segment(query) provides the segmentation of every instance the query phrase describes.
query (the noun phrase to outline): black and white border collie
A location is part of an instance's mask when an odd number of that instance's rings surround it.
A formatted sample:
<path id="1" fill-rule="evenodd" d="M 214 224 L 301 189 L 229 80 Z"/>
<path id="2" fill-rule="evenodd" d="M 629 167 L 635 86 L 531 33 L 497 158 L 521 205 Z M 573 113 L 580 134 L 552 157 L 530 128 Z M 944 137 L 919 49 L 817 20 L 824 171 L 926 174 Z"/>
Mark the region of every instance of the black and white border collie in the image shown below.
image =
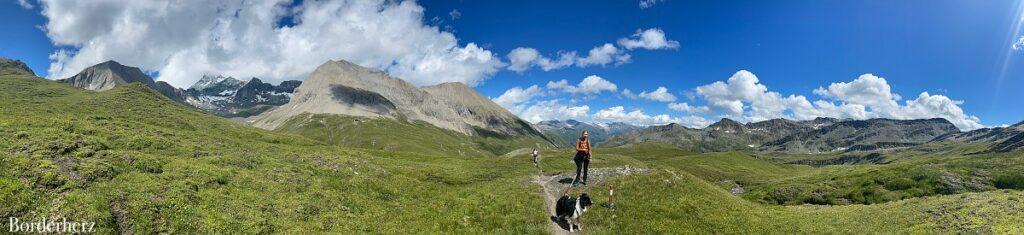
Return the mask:
<path id="1" fill-rule="evenodd" d="M 575 230 L 581 230 L 582 228 L 579 222 L 581 216 L 592 204 L 591 198 L 584 192 L 579 198 L 574 198 L 564 194 L 556 203 L 556 215 L 559 220 L 563 220 L 567 222 L 570 232 L 574 232 L 574 226 L 578 228 Z"/>

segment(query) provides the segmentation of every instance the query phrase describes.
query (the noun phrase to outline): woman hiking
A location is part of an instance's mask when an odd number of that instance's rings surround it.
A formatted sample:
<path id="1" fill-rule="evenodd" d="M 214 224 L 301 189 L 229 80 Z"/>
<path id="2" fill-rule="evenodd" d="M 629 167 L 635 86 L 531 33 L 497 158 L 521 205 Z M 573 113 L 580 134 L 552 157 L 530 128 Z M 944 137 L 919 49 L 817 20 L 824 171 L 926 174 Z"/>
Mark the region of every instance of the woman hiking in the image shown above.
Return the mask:
<path id="1" fill-rule="evenodd" d="M 579 139 L 576 141 L 575 146 L 577 152 L 574 158 L 574 161 L 576 165 L 576 175 L 571 186 L 575 187 L 579 182 L 586 186 L 587 182 L 588 168 L 592 152 L 591 151 L 591 145 L 588 137 L 588 133 L 585 129 L 581 135 Z M 581 179 L 581 169 L 582 171 L 582 182 Z"/>

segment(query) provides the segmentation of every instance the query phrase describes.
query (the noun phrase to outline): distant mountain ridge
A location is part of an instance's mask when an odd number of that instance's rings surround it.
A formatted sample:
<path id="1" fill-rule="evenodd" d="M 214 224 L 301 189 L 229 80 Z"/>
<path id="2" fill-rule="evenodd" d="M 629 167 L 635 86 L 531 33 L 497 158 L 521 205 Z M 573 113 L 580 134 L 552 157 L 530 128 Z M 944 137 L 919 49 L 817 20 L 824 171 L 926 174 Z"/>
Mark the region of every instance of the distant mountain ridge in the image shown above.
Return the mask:
<path id="1" fill-rule="evenodd" d="M 363 67 L 343 60 L 326 62 L 315 69 L 303 83 L 296 88 L 293 98 L 286 104 L 249 119 L 253 125 L 267 129 L 274 129 L 292 118 L 304 113 L 317 114 L 335 114 L 359 117 L 388 118 L 422 121 L 441 128 L 469 135 L 490 135 L 494 134 L 515 136 L 522 135 L 544 136 L 531 125 L 462 83 L 447 83 L 424 87 L 417 87 L 401 79 L 392 77 L 383 71 Z"/>
<path id="2" fill-rule="evenodd" d="M 187 90 L 174 87 L 164 81 L 155 81 L 148 75 L 138 68 L 124 65 L 111 60 L 87 68 L 72 77 L 58 80 L 76 87 L 96 91 L 105 91 L 121 85 L 132 83 L 140 83 L 162 94 L 168 98 L 181 104 L 199 109 L 208 113 L 227 118 L 252 116 L 288 102 L 294 89 L 300 85 L 301 81 L 286 81 L 277 86 L 265 83 L 256 78 L 252 78 L 248 81 L 241 81 L 230 77 L 216 76 L 205 76 Z"/>
<path id="3" fill-rule="evenodd" d="M 966 132 L 958 133 L 953 133 L 936 138 L 940 141 L 949 141 L 985 145 L 989 147 L 979 153 L 1002 152 L 1008 152 L 1024 148 L 1024 121 L 1006 127 L 984 128 Z"/>
<path id="4" fill-rule="evenodd" d="M 0 58 L 0 72 L 7 71 L 14 73 L 26 73 L 30 75 L 35 75 L 34 71 L 33 71 L 23 62 L 19 60 L 12 59 L 6 58 Z"/>
<path id="5" fill-rule="evenodd" d="M 785 119 L 775 119 L 744 124 L 725 118 L 705 128 L 697 129 L 671 124 L 663 126 L 654 126 L 616 136 L 606 142 L 611 146 L 619 146 L 635 142 L 652 141 L 661 141 L 681 147 L 710 152 L 740 150 L 783 151 L 790 152 L 817 152 L 844 151 L 852 148 L 861 150 L 909 146 L 928 142 L 940 136 L 960 132 L 953 124 L 944 119 L 898 120 L 889 119 L 843 120 L 831 118 L 818 118 L 811 120 L 796 121 Z"/>
<path id="6" fill-rule="evenodd" d="M 282 105 L 289 101 L 294 91 L 302 82 L 291 80 L 283 82 L 277 86 L 263 82 L 257 78 L 252 78 L 246 82 L 230 77 L 206 75 L 185 91 L 189 96 L 188 104 L 215 115 L 231 118 L 238 117 L 243 118 L 259 114 L 274 107 Z"/>
<path id="7" fill-rule="evenodd" d="M 763 144 L 761 150 L 774 151 L 821 152 L 858 148 L 866 150 L 881 148 L 910 146 L 931 141 L 937 137 L 951 133 L 958 133 L 959 129 L 947 120 L 939 118 L 932 119 L 903 120 L 883 119 L 853 120 L 840 121 L 811 131 L 800 132 L 772 141 Z"/>
<path id="8" fill-rule="evenodd" d="M 600 146 L 602 142 L 606 140 L 612 136 L 635 130 L 641 129 L 641 127 L 621 122 L 596 124 L 577 121 L 569 119 L 564 121 L 558 120 L 551 120 L 538 122 L 535 126 L 539 129 L 546 135 L 566 146 L 571 146 L 577 140 L 579 136 L 584 130 L 588 131 L 592 143 L 596 146 Z"/>

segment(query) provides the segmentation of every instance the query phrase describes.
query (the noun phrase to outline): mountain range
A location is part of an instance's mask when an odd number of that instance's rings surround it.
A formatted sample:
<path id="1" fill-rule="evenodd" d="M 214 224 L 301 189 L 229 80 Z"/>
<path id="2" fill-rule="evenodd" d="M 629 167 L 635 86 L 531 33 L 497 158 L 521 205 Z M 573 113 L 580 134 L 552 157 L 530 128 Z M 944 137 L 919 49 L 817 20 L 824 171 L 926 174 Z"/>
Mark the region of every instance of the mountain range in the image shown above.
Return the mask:
<path id="1" fill-rule="evenodd" d="M 356 117 L 366 117 L 425 122 L 436 127 L 472 136 L 535 136 L 548 139 L 534 127 L 462 83 L 446 83 L 423 87 L 417 87 L 398 78 L 394 78 L 379 70 L 362 67 L 346 61 L 329 61 L 318 67 L 305 82 L 295 81 L 285 81 L 278 85 L 267 84 L 256 78 L 244 81 L 231 77 L 206 75 L 187 89 L 176 88 L 163 81 L 155 81 L 139 68 L 123 65 L 115 61 L 107 61 L 87 68 L 75 75 L 58 81 L 72 86 L 94 91 L 105 91 L 124 84 L 139 83 L 156 91 L 175 102 L 226 118 L 234 118 L 264 129 L 273 129 L 295 116 L 305 114 L 335 114 Z M 28 67 L 15 60 L 4 60 L 13 68 L 29 71 Z"/>
<path id="2" fill-rule="evenodd" d="M 569 119 L 564 121 L 558 120 L 554 120 L 542 121 L 534 125 L 549 137 L 565 146 L 572 146 L 579 137 L 582 131 L 587 131 L 590 139 L 594 146 L 600 146 L 602 142 L 613 136 L 621 134 L 629 131 L 638 130 L 642 128 L 631 124 L 621 122 L 607 123 L 592 123 L 582 122 L 575 120 Z"/>
<path id="3" fill-rule="evenodd" d="M 774 119 L 744 124 L 725 118 L 705 128 L 691 128 L 675 124 L 641 127 L 623 123 L 596 124 L 570 120 L 550 120 L 531 125 L 462 83 L 446 83 L 420 88 L 379 70 L 363 67 L 343 60 L 326 62 L 313 71 L 305 82 L 287 81 L 275 86 L 254 78 L 246 81 L 224 76 L 205 76 L 187 89 L 176 88 L 163 81 L 155 81 L 140 69 L 109 61 L 92 66 L 73 76 L 57 81 L 88 90 L 103 91 L 128 83 L 140 83 L 176 102 L 222 117 L 239 119 L 257 127 L 273 129 L 297 116 L 305 114 L 326 114 L 423 122 L 439 128 L 471 136 L 536 136 L 561 145 L 571 145 L 583 130 L 588 130 L 595 145 L 613 147 L 648 141 L 657 141 L 705 152 L 748 150 L 775 152 L 811 152 L 857 151 L 908 147 L 931 142 L 953 142 L 984 146 L 980 153 L 1013 151 L 1024 147 L 1024 122 L 1005 127 L 987 128 L 962 132 L 945 119 L 894 120 L 890 119 L 847 120 L 825 118 L 798 121 L 785 119 Z M 6 73 L 34 74 L 28 66 L 17 60 L 0 58 L 0 67 Z"/>
<path id="4" fill-rule="evenodd" d="M 957 142 L 987 146 L 987 148 L 979 153 L 1002 152 L 1009 152 L 1018 149 L 1024 148 L 1024 121 L 1006 127 L 984 128 L 966 132 L 958 133 L 951 133 L 937 138 L 936 141 L 946 141 Z"/>
<path id="5" fill-rule="evenodd" d="M 619 146 L 637 142 L 652 141 L 666 142 L 680 147 L 709 152 L 740 150 L 754 150 L 774 152 L 806 152 L 811 153 L 820 152 L 870 150 L 905 147 L 941 140 L 941 136 L 952 139 L 960 138 L 961 133 L 953 124 L 944 119 L 895 120 L 891 119 L 843 120 L 828 118 L 818 118 L 811 120 L 797 121 L 785 119 L 775 119 L 744 124 L 724 118 L 705 128 L 700 129 L 690 128 L 674 124 L 655 126 L 622 134 L 606 141 L 606 146 Z M 1009 128 L 992 129 L 990 132 L 1008 132 Z"/>
<path id="6" fill-rule="evenodd" d="M 58 80 L 76 87 L 96 91 L 105 91 L 121 85 L 132 83 L 140 83 L 155 90 L 172 100 L 187 106 L 194 107 L 215 115 L 229 118 L 253 116 L 274 107 L 287 103 L 293 91 L 302 82 L 298 81 L 286 81 L 277 86 L 265 83 L 256 78 L 252 78 L 248 81 L 241 81 L 230 77 L 216 76 L 205 76 L 187 90 L 174 87 L 164 81 L 155 81 L 139 68 L 123 65 L 115 61 L 107 61 L 87 68 L 72 77 Z"/>
<path id="7" fill-rule="evenodd" d="M 294 80 L 285 81 L 276 86 L 263 82 L 257 78 L 252 78 L 246 82 L 230 77 L 206 75 L 185 91 L 190 96 L 186 103 L 215 115 L 231 118 L 238 117 L 243 118 L 259 114 L 274 107 L 282 105 L 289 101 L 294 91 L 302 82 Z"/>

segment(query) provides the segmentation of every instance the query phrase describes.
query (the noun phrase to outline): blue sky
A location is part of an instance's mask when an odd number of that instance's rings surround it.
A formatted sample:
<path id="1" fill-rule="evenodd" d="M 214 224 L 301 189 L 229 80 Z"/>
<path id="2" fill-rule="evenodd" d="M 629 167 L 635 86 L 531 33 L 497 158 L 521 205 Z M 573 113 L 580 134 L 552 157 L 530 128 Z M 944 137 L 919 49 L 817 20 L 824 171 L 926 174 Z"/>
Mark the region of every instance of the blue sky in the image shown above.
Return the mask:
<path id="1" fill-rule="evenodd" d="M 933 116 L 964 120 L 955 123 L 963 129 L 975 121 L 985 126 L 1016 123 L 1024 119 L 1024 106 L 1018 100 L 1024 88 L 1022 51 L 1012 50 L 1012 44 L 1019 38 L 1020 2 L 1010 1 L 692 1 L 664 0 L 642 9 L 638 1 L 423 1 L 413 3 L 423 8 L 421 23 L 457 37 L 458 48 L 468 48 L 470 42 L 494 55 L 502 64 L 509 64 L 508 52 L 520 47 L 536 49 L 542 56 L 557 60 L 559 52 L 575 52 L 582 58 L 593 48 L 609 43 L 630 57 L 628 62 L 581 67 L 572 65 L 547 71 L 535 67 L 519 72 L 496 66 L 467 75 L 482 95 L 498 98 L 511 88 L 538 85 L 539 94 L 507 107 L 520 114 L 530 107 L 555 103 L 567 107 L 587 106 L 589 110 L 577 119 L 600 121 L 635 121 L 645 124 L 654 124 L 624 116 L 595 117 L 601 111 L 622 105 L 622 115 L 637 110 L 650 117 L 663 114 L 675 122 L 690 116 L 713 121 L 724 116 L 753 122 L 768 116 L 754 114 L 754 105 L 772 94 L 736 95 L 741 90 L 725 89 L 726 93 L 697 92 L 698 87 L 729 79 L 742 69 L 751 72 L 759 81 L 752 86 L 763 86 L 781 97 L 800 96 L 812 103 L 822 99 L 837 106 L 861 104 L 870 113 L 866 117 L 916 118 Z M 40 12 L 45 4 L 62 4 L 57 0 L 44 3 L 27 1 L 34 6 L 29 10 L 10 0 L 0 5 L 1 25 L 7 33 L 0 35 L 0 56 L 23 60 L 41 76 L 50 77 L 51 56 L 62 48 L 84 58 L 84 45 L 75 45 L 74 38 L 88 33 L 46 33 L 48 16 Z M 678 42 L 678 47 L 655 49 L 627 49 L 617 41 L 649 28 L 660 30 L 668 41 Z M 573 86 L 592 74 L 616 85 L 616 89 L 587 94 L 545 87 L 548 82 L 564 79 Z M 168 74 L 167 56 L 157 52 L 135 64 L 157 75 Z M 660 101 L 627 97 L 621 90 L 652 91 L 662 86 L 677 99 Z M 850 87 L 871 88 L 886 87 L 899 97 L 865 104 L 862 98 L 875 96 L 859 93 Z M 336 56 L 369 66 L 392 66 L 372 58 Z M 742 112 L 730 114 L 726 105 L 713 105 L 716 101 L 742 103 Z M 958 116 L 933 95 L 949 99 L 964 113 Z M 792 104 L 787 104 L 778 117 L 799 118 Z M 668 109 L 670 103 L 707 108 L 702 111 Z M 133 66 L 130 57 L 106 51 L 111 58 Z M 884 79 L 884 87 L 875 79 L 861 79 L 864 86 L 853 85 L 865 73 Z M 410 81 L 427 86 L 432 80 L 412 74 Z M 389 73 L 405 74 L 401 68 L 388 68 Z M 812 106 L 816 113 L 831 113 L 822 107 Z M 242 68 L 206 68 L 233 72 Z M 837 117 L 858 117 L 855 111 Z M 101 59 L 102 55 L 80 62 L 85 63 Z M 929 94 L 928 99 L 918 99 L 923 91 Z M 843 83 L 831 90 L 832 83 Z M 70 13 L 90 14 L 98 11 Z"/>

